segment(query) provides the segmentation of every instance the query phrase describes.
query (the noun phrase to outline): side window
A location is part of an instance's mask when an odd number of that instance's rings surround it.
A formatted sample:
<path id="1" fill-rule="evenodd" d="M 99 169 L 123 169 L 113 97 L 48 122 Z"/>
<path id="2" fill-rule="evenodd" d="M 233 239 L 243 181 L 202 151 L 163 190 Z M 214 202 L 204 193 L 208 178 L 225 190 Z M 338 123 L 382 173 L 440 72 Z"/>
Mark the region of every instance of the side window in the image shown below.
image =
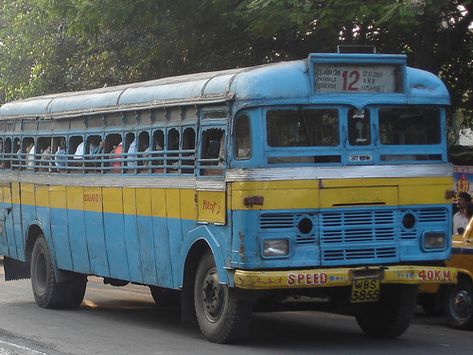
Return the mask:
<path id="1" fill-rule="evenodd" d="M 22 161 L 22 151 L 21 142 L 20 138 L 14 138 L 13 145 L 12 169 L 18 169 L 21 167 Z"/>
<path id="2" fill-rule="evenodd" d="M 244 115 L 237 117 L 234 127 L 234 154 L 236 159 L 241 160 L 246 160 L 252 157 L 251 133 L 249 117 L 247 115 Z"/>
<path id="3" fill-rule="evenodd" d="M 126 170 L 125 172 L 133 174 L 137 172 L 137 166 L 138 168 L 137 159 L 137 146 L 136 137 L 134 133 L 127 133 L 125 136 L 125 140 L 126 162 Z"/>
<path id="4" fill-rule="evenodd" d="M 5 151 L 4 142 L 3 138 L 0 138 L 0 169 L 6 168 L 5 167 L 5 158 L 4 153 Z"/>
<path id="5" fill-rule="evenodd" d="M 200 165 L 207 167 L 201 170 L 200 175 L 222 175 L 225 159 L 225 131 L 222 129 L 214 128 L 210 128 L 203 131 L 202 134 L 201 156 Z"/>
<path id="6" fill-rule="evenodd" d="M 5 139 L 4 148 L 4 159 L 5 157 L 4 164 L 4 168 L 9 168 L 11 167 L 12 155 L 12 143 L 11 138 L 7 138 Z"/>
<path id="7" fill-rule="evenodd" d="M 371 144 L 370 121 L 370 116 L 368 110 L 359 110 L 351 109 L 348 113 L 348 132 L 349 144 L 353 146 L 363 146 Z"/>
<path id="8" fill-rule="evenodd" d="M 153 134 L 153 139 L 152 158 L 153 156 L 152 163 L 152 173 L 164 173 L 163 167 L 164 163 L 164 134 L 162 130 L 156 130 Z"/>
<path id="9" fill-rule="evenodd" d="M 123 145 L 122 138 L 121 134 L 107 134 L 105 138 L 105 153 L 109 154 L 108 159 L 108 164 L 105 164 L 104 168 L 107 172 L 118 173 L 122 173 L 123 161 Z"/>
<path id="10" fill-rule="evenodd" d="M 168 131 L 167 144 L 167 159 L 166 163 L 167 167 L 172 169 L 174 173 L 179 166 L 179 146 L 180 134 L 177 129 L 171 129 Z"/>
<path id="11" fill-rule="evenodd" d="M 195 161 L 195 144 L 196 136 L 194 128 L 186 128 L 183 133 L 183 143 L 182 147 L 183 151 L 182 155 L 183 157 L 182 164 L 183 170 L 182 168 L 182 173 L 190 173 L 190 174 L 194 173 Z"/>
<path id="12" fill-rule="evenodd" d="M 150 159 L 150 152 L 152 149 L 150 146 L 150 136 L 148 132 L 144 131 L 139 133 L 138 138 L 138 171 L 144 173 L 150 173 L 149 167 L 150 163 L 149 157 Z"/>
<path id="13" fill-rule="evenodd" d="M 102 172 L 103 168 L 103 164 L 104 154 L 106 144 L 101 135 L 91 135 L 87 137 L 85 150 L 86 162 L 85 172 L 98 173 Z"/>
<path id="14" fill-rule="evenodd" d="M 51 151 L 52 137 L 39 137 L 37 140 L 37 147 L 36 149 L 37 153 L 36 157 L 38 161 L 37 161 L 35 165 L 40 168 L 40 171 L 51 171 L 51 166 L 52 161 L 51 156 L 52 158 Z"/>
<path id="15" fill-rule="evenodd" d="M 61 172 L 65 172 L 65 170 L 67 166 L 66 145 L 66 141 L 65 137 L 54 137 L 53 139 L 52 148 L 52 152 L 54 152 L 54 163 L 55 169 L 52 171 Z"/>
<path id="16" fill-rule="evenodd" d="M 22 156 L 21 154 L 22 165 L 27 168 L 25 169 L 32 170 L 33 170 L 35 165 L 35 145 L 34 138 L 32 137 L 24 137 L 22 141 L 21 147 Z"/>

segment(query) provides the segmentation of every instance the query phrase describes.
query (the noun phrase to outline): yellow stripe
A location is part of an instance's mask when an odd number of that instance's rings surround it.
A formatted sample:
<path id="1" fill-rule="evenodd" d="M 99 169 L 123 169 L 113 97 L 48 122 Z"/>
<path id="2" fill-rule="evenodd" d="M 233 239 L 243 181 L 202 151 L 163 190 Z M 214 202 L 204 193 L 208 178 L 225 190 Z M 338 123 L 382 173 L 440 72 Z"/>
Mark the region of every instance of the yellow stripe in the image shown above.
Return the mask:
<path id="1" fill-rule="evenodd" d="M 303 209 L 329 208 L 346 205 L 378 204 L 389 206 L 417 204 L 450 204 L 450 200 L 445 198 L 445 191 L 452 189 L 453 181 L 450 177 L 441 178 L 403 178 L 393 179 L 389 178 L 359 179 L 312 180 L 248 182 L 237 182 L 230 184 L 229 189 L 231 196 L 231 209 L 240 210 Z M 262 197 L 263 201 L 262 205 L 247 206 L 244 200 L 251 197 Z"/>
<path id="2" fill-rule="evenodd" d="M 28 184 L 24 183 L 26 184 L 21 184 L 21 203 L 24 204 L 30 205 L 34 205 L 35 201 L 34 196 L 34 185 L 32 184 Z"/>
<path id="3" fill-rule="evenodd" d="M 170 218 L 180 218 L 180 199 L 179 190 L 175 189 L 166 189 L 166 216 Z"/>
<path id="4" fill-rule="evenodd" d="M 122 188 L 106 188 L 102 188 L 103 200 L 103 212 L 108 213 L 113 213 L 122 214 L 124 210 L 122 192 Z"/>
<path id="5" fill-rule="evenodd" d="M 83 196 L 84 210 L 88 211 L 97 212 L 102 212 L 102 190 L 101 188 L 93 187 L 84 187 L 83 194 Z"/>
<path id="6" fill-rule="evenodd" d="M 278 289 L 332 287 L 337 286 L 351 286 L 353 282 L 353 273 L 360 272 L 374 271 L 378 272 L 381 283 L 398 284 L 431 284 L 442 283 L 451 284 L 457 282 L 457 269 L 450 267 L 437 267 L 401 265 L 403 266 L 392 266 L 381 268 L 377 267 L 343 268 L 306 269 L 298 270 L 274 271 L 256 271 L 236 270 L 234 276 L 234 282 L 236 287 L 244 289 Z"/>
<path id="7" fill-rule="evenodd" d="M 66 187 L 66 192 L 67 208 L 70 209 L 79 210 L 83 210 L 83 188 L 81 187 Z"/>
<path id="8" fill-rule="evenodd" d="M 49 190 L 48 186 L 44 186 L 38 185 L 35 188 L 35 196 L 36 206 L 47 207 L 49 207 Z"/>
<path id="9" fill-rule="evenodd" d="M 135 189 L 133 188 L 123 188 L 123 208 L 124 214 L 129 215 L 136 215 L 136 198 Z"/>
<path id="10" fill-rule="evenodd" d="M 151 200 L 150 189 L 144 188 L 137 188 L 136 191 L 136 202 L 137 200 L 136 209 L 137 215 L 144 216 L 151 216 Z"/>
<path id="11" fill-rule="evenodd" d="M 20 184 L 18 183 L 13 182 L 12 184 L 11 182 L 11 193 L 12 203 L 15 204 L 19 204 L 21 200 L 20 197 Z"/>
<path id="12" fill-rule="evenodd" d="M 66 187 L 64 186 L 49 186 L 49 206 L 52 208 L 57 208 L 66 209 L 67 206 L 66 201 L 67 203 L 66 194 Z"/>

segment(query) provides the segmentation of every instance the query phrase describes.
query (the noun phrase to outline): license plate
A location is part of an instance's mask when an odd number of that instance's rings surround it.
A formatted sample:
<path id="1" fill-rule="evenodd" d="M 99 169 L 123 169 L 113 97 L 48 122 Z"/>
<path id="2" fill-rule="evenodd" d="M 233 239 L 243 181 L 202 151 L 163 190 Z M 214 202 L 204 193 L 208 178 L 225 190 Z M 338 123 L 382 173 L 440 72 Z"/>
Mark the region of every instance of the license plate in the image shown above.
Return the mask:
<path id="1" fill-rule="evenodd" d="M 355 279 L 353 280 L 351 296 L 351 303 L 370 302 L 374 302 L 379 300 L 380 286 L 380 280 L 376 278 L 377 279 L 371 278 L 364 278 L 366 279 L 360 278 L 362 279 Z"/>

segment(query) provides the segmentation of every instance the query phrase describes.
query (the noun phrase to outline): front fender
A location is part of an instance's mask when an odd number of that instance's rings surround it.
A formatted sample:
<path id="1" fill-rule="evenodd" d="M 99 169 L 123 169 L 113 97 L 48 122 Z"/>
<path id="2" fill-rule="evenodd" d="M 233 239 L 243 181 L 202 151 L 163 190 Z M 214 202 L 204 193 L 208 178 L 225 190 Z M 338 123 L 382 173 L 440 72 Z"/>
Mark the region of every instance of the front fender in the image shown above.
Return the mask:
<path id="1" fill-rule="evenodd" d="M 187 235 L 178 258 L 179 262 L 176 272 L 176 280 L 178 285 L 182 288 L 186 260 L 193 246 L 200 241 L 204 241 L 208 246 L 213 254 L 216 265 L 220 283 L 227 284 L 231 282 L 226 269 L 225 268 L 225 247 L 219 240 L 224 241 L 224 231 L 213 231 L 206 225 L 202 225 L 190 231 Z"/>

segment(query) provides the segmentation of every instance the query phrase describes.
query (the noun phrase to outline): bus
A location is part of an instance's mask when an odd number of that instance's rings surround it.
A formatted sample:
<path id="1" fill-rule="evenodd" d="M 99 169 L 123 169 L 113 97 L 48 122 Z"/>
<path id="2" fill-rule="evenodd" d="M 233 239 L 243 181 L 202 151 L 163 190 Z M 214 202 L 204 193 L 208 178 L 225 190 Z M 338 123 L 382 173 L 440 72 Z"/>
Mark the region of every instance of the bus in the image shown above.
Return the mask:
<path id="1" fill-rule="evenodd" d="M 105 283 L 120 287 L 129 283 L 149 286 L 156 303 L 180 302 L 183 322 L 197 323 L 206 339 L 215 343 L 231 343 L 242 339 L 249 334 L 252 313 L 270 305 L 308 304 L 353 315 L 364 332 L 374 337 L 397 337 L 407 329 L 413 317 L 418 284 L 456 283 L 457 270 L 443 265 L 451 250 L 451 205 L 444 193 L 452 187 L 452 169 L 447 160 L 446 139 L 446 109 L 450 99 L 444 84 L 432 73 L 408 67 L 406 55 L 358 53 L 311 53 L 305 59 L 223 71 L 200 73 L 85 91 L 54 94 L 6 103 L 0 107 L 0 232 L 0 254 L 4 255 L 5 280 L 30 278 L 35 302 L 43 308 L 74 308 L 82 304 L 89 274 L 101 277 Z"/>

